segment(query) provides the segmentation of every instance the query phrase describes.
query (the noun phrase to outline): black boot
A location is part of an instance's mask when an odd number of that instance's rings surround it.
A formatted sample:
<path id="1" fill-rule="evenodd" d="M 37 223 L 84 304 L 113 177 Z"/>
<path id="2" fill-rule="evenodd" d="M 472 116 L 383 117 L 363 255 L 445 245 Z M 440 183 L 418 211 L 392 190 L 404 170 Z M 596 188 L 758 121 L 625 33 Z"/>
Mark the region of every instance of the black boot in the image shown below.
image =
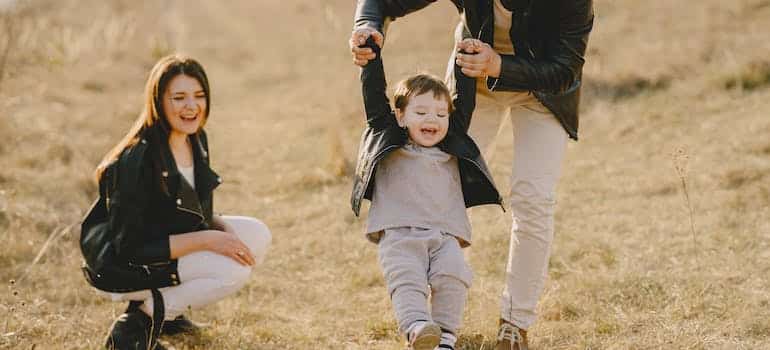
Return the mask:
<path id="1" fill-rule="evenodd" d="M 128 312 L 120 315 L 113 323 L 110 333 L 107 337 L 105 347 L 109 350 L 147 350 L 149 345 L 152 323 L 152 319 L 140 310 Z M 165 347 L 156 342 L 152 350 L 165 350 Z"/>
<path id="2" fill-rule="evenodd" d="M 166 335 L 174 335 L 183 333 L 190 334 L 194 334 L 200 332 L 201 326 L 185 317 L 184 315 L 181 315 L 170 321 L 165 321 L 162 326 L 161 334 Z"/>

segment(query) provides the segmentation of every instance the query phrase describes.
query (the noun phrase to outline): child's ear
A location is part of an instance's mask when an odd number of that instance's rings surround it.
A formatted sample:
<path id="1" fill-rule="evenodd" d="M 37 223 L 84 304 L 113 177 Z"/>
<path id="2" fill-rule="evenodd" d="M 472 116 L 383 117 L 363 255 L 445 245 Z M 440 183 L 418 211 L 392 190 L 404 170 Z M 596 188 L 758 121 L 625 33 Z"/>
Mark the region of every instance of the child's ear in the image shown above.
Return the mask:
<path id="1" fill-rule="evenodd" d="M 402 109 L 396 108 L 395 111 L 397 122 L 399 126 L 403 128 L 406 126 L 404 120 L 404 113 Z"/>

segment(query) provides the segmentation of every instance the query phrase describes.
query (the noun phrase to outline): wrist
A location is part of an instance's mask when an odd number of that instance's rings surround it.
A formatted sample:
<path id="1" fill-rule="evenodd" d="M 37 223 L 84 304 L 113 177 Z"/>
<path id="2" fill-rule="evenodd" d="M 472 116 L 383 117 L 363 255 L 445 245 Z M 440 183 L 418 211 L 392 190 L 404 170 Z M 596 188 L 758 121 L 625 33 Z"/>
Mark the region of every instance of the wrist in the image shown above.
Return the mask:
<path id="1" fill-rule="evenodd" d="M 499 78 L 500 76 L 501 71 L 502 59 L 500 55 L 496 52 L 494 52 L 491 57 L 489 67 L 490 68 L 487 73 L 487 76 L 493 78 Z"/>
<path id="2" fill-rule="evenodd" d="M 197 237 L 194 238 L 196 243 L 195 245 L 196 251 L 207 250 L 212 246 L 216 238 L 213 230 L 205 230 L 197 232 Z"/>

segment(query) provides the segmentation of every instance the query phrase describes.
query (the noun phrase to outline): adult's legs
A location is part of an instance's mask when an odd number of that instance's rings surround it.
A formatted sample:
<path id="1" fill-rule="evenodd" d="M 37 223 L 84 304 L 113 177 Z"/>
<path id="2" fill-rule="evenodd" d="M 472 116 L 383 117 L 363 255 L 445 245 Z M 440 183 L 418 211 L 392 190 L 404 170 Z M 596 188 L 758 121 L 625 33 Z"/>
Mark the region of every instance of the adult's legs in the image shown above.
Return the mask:
<path id="1" fill-rule="evenodd" d="M 510 197 L 513 220 L 509 256 L 506 271 L 506 285 L 502 296 L 501 315 L 503 319 L 514 324 L 521 329 L 528 329 L 536 319 L 535 309 L 544 285 L 554 233 L 555 189 L 560 173 L 568 136 L 558 121 L 552 114 L 539 112 L 523 107 L 515 107 L 511 113 L 514 137 L 514 155 Z"/>
<path id="2" fill-rule="evenodd" d="M 245 285 L 250 275 L 252 268 L 238 263 L 230 258 L 208 251 L 200 251 L 181 257 L 178 261 L 179 285 L 160 289 L 163 296 L 166 310 L 165 319 L 170 320 L 191 308 L 198 308 L 218 301 L 234 293 Z M 233 228 L 238 236 L 249 248 L 255 256 L 258 263 L 263 260 L 272 237 L 267 227 L 259 220 L 247 217 L 225 216 L 224 218 Z M 141 300 L 145 302 L 140 307 L 147 315 L 152 315 L 153 301 L 148 291 L 139 291 L 134 293 L 116 294 L 111 294 L 113 300 Z"/>

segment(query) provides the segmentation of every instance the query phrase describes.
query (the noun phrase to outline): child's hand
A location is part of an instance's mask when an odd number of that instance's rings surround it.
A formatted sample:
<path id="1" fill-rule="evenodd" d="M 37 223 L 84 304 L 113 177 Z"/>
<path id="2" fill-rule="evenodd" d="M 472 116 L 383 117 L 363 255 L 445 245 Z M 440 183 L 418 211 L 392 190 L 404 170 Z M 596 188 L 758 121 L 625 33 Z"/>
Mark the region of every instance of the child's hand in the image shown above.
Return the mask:
<path id="1" fill-rule="evenodd" d="M 372 59 L 376 58 L 376 55 L 372 49 L 368 48 L 361 48 L 371 36 L 380 48 L 384 45 L 384 38 L 382 34 L 376 30 L 371 28 L 363 27 L 355 30 L 352 33 L 349 41 L 349 45 L 353 59 L 354 64 L 363 67 Z"/>

